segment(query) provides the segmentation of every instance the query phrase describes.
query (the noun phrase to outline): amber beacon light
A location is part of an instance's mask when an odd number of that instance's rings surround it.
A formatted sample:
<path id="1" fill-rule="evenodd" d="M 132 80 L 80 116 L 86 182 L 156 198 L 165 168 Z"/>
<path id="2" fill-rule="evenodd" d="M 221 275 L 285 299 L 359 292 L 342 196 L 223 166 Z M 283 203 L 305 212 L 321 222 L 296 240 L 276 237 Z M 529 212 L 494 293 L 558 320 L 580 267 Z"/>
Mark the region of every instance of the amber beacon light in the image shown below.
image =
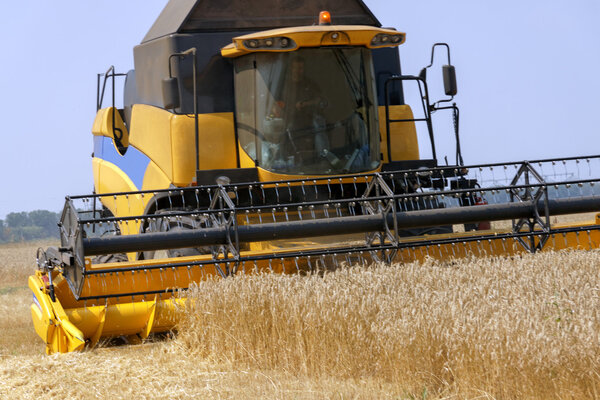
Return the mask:
<path id="1" fill-rule="evenodd" d="M 321 11 L 319 15 L 319 25 L 331 25 L 331 15 L 329 11 Z"/>

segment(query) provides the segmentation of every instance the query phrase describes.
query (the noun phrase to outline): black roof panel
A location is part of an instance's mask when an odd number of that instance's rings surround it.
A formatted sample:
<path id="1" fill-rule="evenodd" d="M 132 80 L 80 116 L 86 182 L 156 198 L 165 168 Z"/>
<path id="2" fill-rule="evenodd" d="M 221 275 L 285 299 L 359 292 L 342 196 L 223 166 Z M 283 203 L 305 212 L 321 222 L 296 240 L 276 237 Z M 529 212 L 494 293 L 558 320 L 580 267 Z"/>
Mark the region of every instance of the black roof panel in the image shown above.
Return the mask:
<path id="1" fill-rule="evenodd" d="M 170 0 L 161 13 L 141 43 L 175 33 L 186 33 L 224 31 L 239 31 L 244 30 L 255 31 L 283 27 L 312 25 L 316 23 L 320 11 L 326 10 L 332 13 L 332 23 L 342 25 L 365 25 L 381 27 L 380 23 L 361 0 L 257 0 L 253 1 L 243 0 Z"/>

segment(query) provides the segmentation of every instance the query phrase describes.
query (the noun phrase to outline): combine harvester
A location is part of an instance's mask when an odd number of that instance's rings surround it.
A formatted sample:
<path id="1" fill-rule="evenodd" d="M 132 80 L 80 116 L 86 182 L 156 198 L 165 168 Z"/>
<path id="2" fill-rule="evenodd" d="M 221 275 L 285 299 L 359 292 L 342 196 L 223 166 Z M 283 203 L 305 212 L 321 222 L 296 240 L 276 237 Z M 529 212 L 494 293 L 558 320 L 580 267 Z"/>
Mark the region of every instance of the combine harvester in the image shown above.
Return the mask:
<path id="1" fill-rule="evenodd" d="M 177 292 L 208 277 L 258 272 L 301 273 L 334 269 L 342 264 L 406 262 L 427 257 L 441 258 L 507 254 L 565 248 L 592 249 L 600 246 L 599 217 L 585 224 L 557 225 L 553 216 L 599 211 L 600 156 L 467 166 L 463 164 L 458 134 L 458 108 L 451 101 L 458 90 L 447 44 L 433 46 L 431 64 L 415 76 L 401 74 L 398 49 L 406 34 L 383 28 L 361 0 L 262 0 L 257 2 L 204 0 L 171 0 L 140 45 L 134 48 L 135 70 L 120 75 L 112 68 L 98 76 L 97 115 L 93 126 L 95 194 L 67 197 L 60 224 L 61 247 L 38 251 L 38 271 L 28 281 L 35 298 L 31 308 L 36 333 L 45 341 L 47 353 L 67 352 L 95 346 L 101 338 L 122 337 L 140 341 L 152 333 L 173 330 Z M 443 110 L 453 113 L 457 155 L 454 165 L 438 164 L 431 115 Z M 431 103 L 425 72 L 433 65 L 435 50 L 448 62 L 442 67 L 446 99 Z M 416 126 L 423 127 L 429 135 L 432 159 L 420 159 Z M 403 99 L 409 86 L 420 94 L 419 117 Z M 124 108 L 115 108 L 115 82 L 124 78 Z M 112 89 L 112 106 L 102 108 L 107 85 Z"/>

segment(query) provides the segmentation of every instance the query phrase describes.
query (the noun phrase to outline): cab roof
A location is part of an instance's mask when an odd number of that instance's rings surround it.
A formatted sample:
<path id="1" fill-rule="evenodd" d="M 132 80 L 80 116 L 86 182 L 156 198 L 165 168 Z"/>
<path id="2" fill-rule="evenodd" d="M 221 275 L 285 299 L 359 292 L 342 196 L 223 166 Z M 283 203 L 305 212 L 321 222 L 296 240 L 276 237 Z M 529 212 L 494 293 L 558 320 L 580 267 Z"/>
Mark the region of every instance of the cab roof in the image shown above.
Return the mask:
<path id="1" fill-rule="evenodd" d="M 248 0 L 170 0 L 142 41 L 143 43 L 172 34 L 229 31 L 255 31 L 286 27 L 314 25 L 317 21 L 320 11 L 326 10 L 331 12 L 333 23 L 337 25 L 363 25 L 381 27 L 381 23 L 376 18 L 362 0 L 257 0 L 249 2 Z"/>

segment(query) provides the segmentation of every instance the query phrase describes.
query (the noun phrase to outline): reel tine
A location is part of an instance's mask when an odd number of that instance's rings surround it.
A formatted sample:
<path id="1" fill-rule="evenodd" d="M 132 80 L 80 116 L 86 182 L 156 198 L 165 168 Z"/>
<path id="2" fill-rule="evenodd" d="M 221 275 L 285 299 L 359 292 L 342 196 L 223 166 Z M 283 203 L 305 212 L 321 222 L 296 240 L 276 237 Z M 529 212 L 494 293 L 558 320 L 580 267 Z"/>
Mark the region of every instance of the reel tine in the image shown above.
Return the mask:
<path id="1" fill-rule="evenodd" d="M 301 187 L 303 196 L 303 200 L 304 202 L 308 201 L 306 199 L 305 182 L 303 179 L 301 182 Z"/>
<path id="2" fill-rule="evenodd" d="M 286 222 L 289 222 L 288 207 L 283 207 L 283 214 L 284 212 Z"/>
<path id="3" fill-rule="evenodd" d="M 587 157 L 582 159 L 538 161 L 530 163 L 516 163 L 467 167 L 439 167 L 417 172 L 382 172 L 378 174 L 302 179 L 276 182 L 172 189 L 145 193 L 136 192 L 79 197 L 77 209 L 92 212 L 91 217 L 82 217 L 81 227 L 87 231 L 116 231 L 122 235 L 165 231 L 169 227 L 200 229 L 226 227 L 237 230 L 237 224 L 248 225 L 241 232 L 248 232 L 252 225 L 289 224 L 310 220 L 309 226 L 316 226 L 320 223 L 334 223 L 336 218 L 357 217 L 353 222 L 366 215 L 389 218 L 389 214 L 480 205 L 479 199 L 498 204 L 535 200 L 544 201 L 543 189 L 553 199 L 566 194 L 579 200 L 587 196 L 597 196 L 591 165 L 600 161 L 600 157 Z M 551 235 L 549 246 L 560 247 L 561 241 L 550 227 L 542 233 L 544 216 L 540 208 L 539 215 L 528 224 L 516 221 L 517 230 L 494 238 L 485 237 L 488 233 L 475 232 L 458 237 L 435 235 L 410 237 L 411 245 L 390 225 L 386 225 L 383 236 L 376 231 L 370 233 L 370 242 L 354 254 L 327 242 L 321 251 L 311 248 L 308 254 L 302 255 L 311 271 L 327 270 L 338 267 L 338 259 L 365 265 L 370 262 L 367 258 L 391 261 L 430 257 L 435 258 L 458 257 L 468 253 L 486 255 L 514 251 L 506 241 L 512 236 L 514 248 L 520 237 L 533 248 L 542 248 Z M 108 294 L 123 290 L 179 286 L 206 275 L 202 264 L 189 264 L 172 268 L 170 273 L 163 268 L 131 271 L 131 276 L 125 276 L 126 268 L 111 275 L 97 275 L 97 283 L 87 280 L 85 292 L 99 291 Z M 239 254 L 239 245 L 231 233 L 226 243 L 220 243 L 222 254 L 227 260 L 217 264 L 219 269 L 234 273 L 239 269 L 247 273 L 246 262 L 251 262 L 251 257 Z M 286 273 L 307 268 L 297 257 L 294 248 L 275 247 L 272 259 L 280 259 L 282 271 Z M 158 194 L 162 196 L 164 204 L 171 213 L 131 216 L 138 200 L 147 194 L 154 199 L 145 199 L 159 207 Z M 563 232 L 563 247 L 594 247 L 591 232 L 582 227 L 581 231 L 588 235 L 586 240 L 576 231 Z M 280 268 L 260 252 L 260 262 L 253 261 L 256 270 Z M 97 199 L 116 216 L 108 218 L 95 212 Z M 198 210 L 198 205 L 207 198 L 216 205 L 209 210 Z M 464 189 L 458 185 L 459 179 L 476 180 L 480 187 L 467 183 Z M 75 235 L 65 226 L 60 226 L 61 234 L 68 238 Z M 551 185 L 536 178 L 536 174 L 549 180 L 556 177 Z M 262 204 L 254 198 L 262 198 Z"/>

